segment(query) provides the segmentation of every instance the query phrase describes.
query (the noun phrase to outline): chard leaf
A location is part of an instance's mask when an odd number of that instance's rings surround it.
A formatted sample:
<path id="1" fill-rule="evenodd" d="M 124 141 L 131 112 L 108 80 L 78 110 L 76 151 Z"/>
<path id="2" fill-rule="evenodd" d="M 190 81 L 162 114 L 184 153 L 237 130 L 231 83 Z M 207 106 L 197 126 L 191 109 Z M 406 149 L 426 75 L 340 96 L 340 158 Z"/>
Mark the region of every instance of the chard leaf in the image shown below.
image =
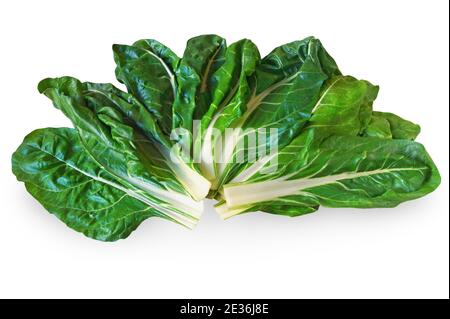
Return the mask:
<path id="1" fill-rule="evenodd" d="M 372 104 L 378 92 L 378 87 L 373 85 L 366 81 L 362 80 L 358 80 L 349 76 L 334 76 L 327 81 L 323 87 L 319 97 L 311 112 L 312 113 L 303 130 L 317 129 L 324 134 L 332 135 L 334 134 L 356 136 L 365 129 L 367 121 L 367 117 L 371 115 Z M 230 182 L 233 183 L 244 181 L 253 175 L 259 173 L 262 168 L 266 171 L 271 167 L 264 167 L 267 162 L 271 161 L 276 157 L 284 157 L 283 152 L 274 151 L 269 154 L 250 164 L 245 165 L 238 175 L 237 173 Z M 366 113 L 368 108 L 370 108 L 370 114 Z M 293 142 L 294 146 L 297 143 Z"/>
<path id="2" fill-rule="evenodd" d="M 176 71 L 178 86 L 177 98 L 173 106 L 173 114 L 174 118 L 173 129 L 183 127 L 191 133 L 193 129 L 192 125 L 194 120 L 200 120 L 207 111 L 209 106 L 212 102 L 212 92 L 217 84 L 213 75 L 220 67 L 224 62 L 224 58 L 226 50 L 226 43 L 224 39 L 216 35 L 202 35 L 189 40 L 182 58 Z"/>
<path id="3" fill-rule="evenodd" d="M 218 36 L 214 35 L 204 35 L 190 39 L 188 43 L 182 58 L 175 72 L 178 86 L 177 94 L 173 106 L 173 133 L 170 138 L 175 141 L 182 151 L 185 162 L 194 162 L 193 140 L 197 137 L 199 124 L 194 124 L 201 120 L 211 102 L 211 88 L 215 85 L 215 81 L 213 77 L 214 72 L 223 64 L 226 47 L 225 40 Z M 198 167 L 198 161 L 193 164 Z"/>
<path id="4" fill-rule="evenodd" d="M 244 88 L 245 94 L 237 95 L 230 100 L 220 113 L 219 119 L 214 123 L 214 127 L 222 132 L 229 127 L 242 130 L 235 130 L 233 134 L 225 137 L 221 149 L 212 151 L 220 154 L 221 161 L 215 168 L 217 178 L 213 188 L 218 188 L 248 165 L 246 156 L 249 154 L 246 143 L 241 141 L 251 134 L 256 135 L 258 130 L 263 129 L 269 130 L 273 128 L 278 130 L 278 139 L 266 139 L 265 148 L 269 154 L 275 143 L 278 148 L 284 147 L 297 135 L 304 126 L 309 118 L 314 107 L 318 100 L 326 80 L 340 73 L 334 61 L 327 53 L 318 40 L 310 38 L 301 41 L 297 41 L 278 47 L 262 60 L 253 73 L 244 83 L 240 83 L 239 91 Z M 238 154 L 244 154 L 244 159 L 240 161 L 235 160 Z"/>
<path id="5" fill-rule="evenodd" d="M 39 85 L 39 90 L 51 99 L 56 107 L 60 109 L 73 123 L 79 134 L 81 141 L 91 156 L 99 163 L 124 182 L 140 188 L 145 191 L 158 192 L 161 197 L 176 201 L 180 206 L 199 207 L 191 197 L 189 191 L 198 196 L 206 195 L 210 184 L 195 186 L 186 190 L 185 186 L 190 186 L 198 180 L 207 181 L 181 162 L 178 166 L 170 159 L 169 149 L 157 143 L 153 143 L 144 129 L 143 133 L 130 116 L 146 114 L 142 111 L 131 112 L 132 106 L 128 105 L 126 101 L 111 100 L 105 95 L 98 96 L 98 90 L 94 93 L 88 89 L 93 85 L 86 85 L 73 78 L 67 77 L 52 79 L 44 79 Z"/>
<path id="6" fill-rule="evenodd" d="M 365 136 L 398 139 L 415 140 L 420 132 L 420 126 L 402 118 L 392 113 L 382 112 L 373 112 L 370 123 L 363 135 Z"/>
<path id="7" fill-rule="evenodd" d="M 437 169 L 422 145 L 412 141 L 349 136 L 328 136 L 313 128 L 303 133 L 281 152 L 277 171 L 271 174 L 256 174 L 244 182 L 225 185 L 223 193 L 227 206 L 219 209 L 224 218 L 240 213 L 257 209 L 282 213 L 281 205 L 305 206 L 305 209 L 300 209 L 299 214 L 311 212 L 320 205 L 331 207 L 357 207 L 361 208 L 382 207 L 393 207 L 405 201 L 415 199 L 432 192 L 440 183 L 440 177 Z"/>
<path id="8" fill-rule="evenodd" d="M 179 58 L 167 47 L 155 40 L 141 40 L 136 42 L 133 46 L 113 44 L 114 57 L 116 64 L 116 77 L 121 83 L 125 84 L 129 92 L 137 98 L 151 113 L 155 115 L 162 130 L 168 135 L 171 133 L 172 125 L 172 105 L 177 94 L 177 84 L 175 75 L 175 71 L 179 62 Z"/>
<path id="9" fill-rule="evenodd" d="M 356 135 L 360 134 L 366 127 L 372 113 L 372 105 L 378 94 L 378 87 L 364 80 L 358 80 L 350 76 L 335 76 L 328 80 L 323 89 L 318 100 L 311 112 L 312 116 L 308 121 L 308 128 L 318 127 L 322 130 L 326 129 L 329 134 Z"/>
<path id="10" fill-rule="evenodd" d="M 342 75 L 335 62 L 317 39 L 311 37 L 279 46 L 262 59 L 256 46 L 246 38 L 227 47 L 225 40 L 217 35 L 202 35 L 189 40 L 181 58 L 157 40 L 140 40 L 131 45 L 113 45 L 117 79 L 127 87 L 127 93 L 108 83 L 83 83 L 72 77 L 65 77 L 42 80 L 38 87 L 71 121 L 76 129 L 48 128 L 32 132 L 13 155 L 13 172 L 39 202 L 70 227 L 92 238 L 109 241 L 125 238 L 146 218 L 157 216 L 192 228 L 197 222 L 204 206 L 200 201 L 207 196 L 219 200 L 216 209 L 223 218 L 258 210 L 274 214 L 296 216 L 315 212 L 321 205 L 331 207 L 391 207 L 422 196 L 434 190 L 440 183 L 439 172 L 422 145 L 414 142 L 420 131 L 419 126 L 394 114 L 374 111 L 372 106 L 380 88 L 366 81 Z"/>
<path id="11" fill-rule="evenodd" d="M 200 200 L 204 198 L 208 192 L 210 185 L 209 181 L 199 174 L 195 168 L 189 153 L 186 154 L 179 145 L 174 145 L 163 133 L 146 108 L 130 95 L 121 91 L 110 84 L 102 84 L 86 83 L 84 94 L 92 101 L 93 97 L 101 105 L 108 105 L 121 113 L 130 122 L 132 126 L 136 126 L 145 136 L 142 140 L 149 139 L 149 144 L 153 145 L 158 150 L 151 153 L 158 153 L 160 158 L 156 157 L 161 163 L 166 162 L 164 165 L 170 169 L 176 176 L 180 182 L 186 189 L 196 200 Z"/>
<path id="12" fill-rule="evenodd" d="M 226 49 L 225 40 L 215 35 L 203 35 L 189 40 L 182 60 L 178 59 L 172 51 L 155 40 L 141 40 L 134 43 L 132 47 L 124 46 L 114 46 L 117 65 L 116 73 L 119 80 L 127 85 L 129 92 L 133 93 L 139 100 L 140 95 L 132 92 L 143 92 L 148 99 L 140 98 L 142 103 L 155 112 L 157 119 L 170 118 L 172 122 L 170 127 L 174 131 L 168 131 L 168 123 L 160 123 L 163 131 L 177 143 L 177 154 L 183 162 L 188 163 L 192 170 L 195 171 L 193 144 L 193 120 L 201 120 L 213 99 L 212 93 L 217 85 L 217 79 L 213 76 L 223 63 Z M 209 182 L 197 174 L 196 179 L 203 186 L 202 190 L 209 189 Z M 170 109 L 172 113 L 169 118 L 160 111 Z M 194 198 L 199 199 L 205 197 L 203 193 L 199 194 L 195 193 Z M 150 93 L 153 91 L 166 92 L 161 95 Z M 172 94 L 166 94 L 170 86 L 173 90 Z M 159 66 L 159 74 L 152 69 Z M 168 76 L 160 77 L 163 70 Z M 151 103 L 159 105 L 151 108 Z M 186 129 L 180 132 L 179 129 Z M 159 63 L 154 61 L 159 59 Z M 124 54 L 129 52 L 133 54 Z M 164 88 L 160 88 L 164 84 Z"/>
<path id="13" fill-rule="evenodd" d="M 67 226 L 92 238 L 105 241 L 113 241 L 127 237 L 141 222 L 150 217 L 160 217 L 186 225 L 193 223 L 189 219 L 165 202 L 156 196 L 152 197 L 138 189 L 130 186 L 126 187 L 114 176 L 96 162 L 87 152 L 79 140 L 76 130 L 67 128 L 48 128 L 34 131 L 27 136 L 12 158 L 12 169 L 18 180 L 24 182 L 28 191 L 50 212 L 64 222 Z"/>
<path id="14" fill-rule="evenodd" d="M 237 109 L 248 97 L 250 93 L 247 83 L 247 79 L 254 71 L 260 59 L 257 47 L 250 40 L 244 39 L 232 44 L 226 51 L 224 64 L 213 74 L 213 79 L 215 84 L 212 88 L 211 99 L 212 101 L 201 120 L 199 131 L 195 139 L 194 152 L 194 158 L 201 160 L 201 170 L 204 176 L 211 181 L 217 181 L 216 170 L 216 164 L 217 158 L 215 150 L 216 143 L 226 127 L 230 126 L 234 119 L 226 114 L 230 108 L 229 104 L 235 105 Z M 214 134 L 216 129 L 218 134 Z"/>

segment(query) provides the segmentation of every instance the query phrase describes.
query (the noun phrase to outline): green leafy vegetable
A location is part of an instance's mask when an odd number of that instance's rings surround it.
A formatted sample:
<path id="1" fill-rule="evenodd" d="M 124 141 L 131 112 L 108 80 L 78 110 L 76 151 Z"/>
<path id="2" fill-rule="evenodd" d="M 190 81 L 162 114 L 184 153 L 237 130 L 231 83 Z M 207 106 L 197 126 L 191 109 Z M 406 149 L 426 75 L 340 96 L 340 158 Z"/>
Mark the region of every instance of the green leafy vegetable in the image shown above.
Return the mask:
<path id="1" fill-rule="evenodd" d="M 175 70 L 179 62 L 179 58 L 171 50 L 155 40 L 143 40 L 136 42 L 133 46 L 123 45 L 113 45 L 114 57 L 117 65 L 116 72 L 116 77 L 120 82 L 125 84 L 130 94 L 134 95 L 156 118 L 163 131 L 170 135 L 172 127 L 172 105 L 177 93 L 177 83 L 175 77 Z"/>
<path id="2" fill-rule="evenodd" d="M 361 208 L 382 207 L 393 207 L 404 201 L 421 197 L 434 190 L 441 183 L 437 169 L 421 144 L 406 140 L 387 140 L 383 139 L 333 135 L 323 138 L 324 134 L 318 130 L 312 129 L 302 134 L 279 153 L 278 169 L 270 174 L 256 174 L 241 183 L 231 183 L 224 186 L 224 197 L 227 206 L 219 208 L 221 215 L 226 218 L 238 213 L 250 210 L 262 210 L 279 214 L 296 215 L 313 212 L 321 205 L 332 207 L 357 207 Z"/>
<path id="3" fill-rule="evenodd" d="M 266 147 L 269 151 L 272 147 L 272 143 L 276 143 L 278 148 L 285 146 L 298 134 L 308 119 L 314 107 L 317 102 L 325 81 L 334 75 L 340 74 L 334 61 L 323 48 L 320 42 L 312 37 L 307 39 L 286 44 L 277 48 L 260 61 L 255 61 L 258 54 L 252 53 L 251 57 L 243 56 L 242 61 L 250 60 L 251 69 L 240 76 L 236 93 L 219 108 L 215 108 L 215 121 L 211 121 L 207 130 L 215 129 L 225 137 L 221 140 L 216 138 L 210 143 L 204 143 L 203 154 L 209 154 L 209 158 L 213 159 L 202 163 L 203 172 L 213 181 L 212 189 L 216 189 L 245 167 L 248 161 L 245 157 L 243 163 L 236 163 L 236 154 L 243 153 L 240 147 L 246 143 L 239 144 L 240 140 L 262 128 L 267 129 L 276 128 L 278 132 L 278 140 L 267 139 Z M 231 135 L 224 134 L 226 127 L 235 129 Z M 255 49 L 242 52 L 255 52 Z M 255 70 L 249 77 L 248 72 Z"/>
<path id="4" fill-rule="evenodd" d="M 378 87 L 374 86 L 368 82 L 359 80 L 349 76 L 334 76 L 325 83 L 321 91 L 308 119 L 305 124 L 305 129 L 318 129 L 329 134 L 357 136 L 366 129 L 372 114 L 372 104 L 378 92 Z M 232 183 L 241 182 L 262 170 L 267 172 L 270 168 L 265 167 L 266 164 L 279 156 L 278 151 L 271 154 L 266 155 L 239 172 L 230 182 Z M 278 165 L 277 161 L 274 165 Z"/>
<path id="5" fill-rule="evenodd" d="M 29 193 L 49 211 L 70 227 L 94 239 L 112 241 L 125 238 L 148 217 L 160 217 L 191 228 L 198 222 L 203 209 L 203 200 L 206 196 L 219 200 L 216 209 L 223 218 L 254 211 L 261 211 L 280 215 L 297 216 L 314 212 L 321 206 L 369 208 L 374 207 L 393 207 L 405 201 L 418 198 L 432 192 L 440 183 L 439 172 L 423 146 L 415 141 L 420 131 L 419 126 L 392 113 L 374 111 L 373 107 L 379 88 L 367 81 L 342 74 L 337 65 L 318 40 L 312 37 L 279 46 L 262 59 L 256 45 L 246 38 L 228 46 L 222 37 L 215 35 L 202 35 L 189 40 L 181 58 L 160 42 L 150 39 L 140 40 L 131 45 L 113 45 L 117 80 L 126 86 L 126 92 L 108 83 L 82 82 L 70 76 L 41 80 L 37 89 L 71 120 L 74 128 L 45 128 L 31 132 L 12 156 L 12 169 L 18 180 L 24 182 Z"/>
<path id="6" fill-rule="evenodd" d="M 99 163 L 108 168 L 118 176 L 144 188 L 152 184 L 163 184 L 167 187 L 182 193 L 190 193 L 194 199 L 199 200 L 205 197 L 209 189 L 209 182 L 183 161 L 178 152 L 171 153 L 171 143 L 161 131 L 151 114 L 138 102 L 131 96 L 109 85 L 82 83 L 74 78 L 64 77 L 53 79 L 44 79 L 39 85 L 39 91 L 48 96 L 61 111 L 71 120 L 78 131 L 81 139 L 88 151 Z"/>
<path id="7" fill-rule="evenodd" d="M 164 200 L 157 192 L 152 193 L 133 186 L 129 183 L 125 183 L 96 162 L 86 151 L 75 130 L 68 128 L 48 128 L 34 131 L 27 136 L 22 144 L 13 155 L 12 162 L 13 171 L 19 180 L 24 182 L 28 191 L 50 212 L 55 215 L 73 229 L 83 233 L 87 236 L 100 240 L 111 241 L 126 237 L 145 219 L 155 216 L 167 219 L 188 226 L 193 226 L 200 215 L 203 208 L 197 203 L 193 203 L 192 207 L 183 207 Z"/>
<path id="8" fill-rule="evenodd" d="M 216 154 L 215 149 L 221 133 L 223 133 L 225 128 L 229 127 L 235 118 L 228 114 L 234 112 L 233 108 L 237 108 L 241 105 L 241 100 L 248 98 L 250 93 L 247 86 L 247 78 L 254 73 L 256 66 L 260 59 L 258 49 L 251 41 L 245 39 L 232 44 L 226 51 L 224 64 L 212 75 L 218 85 L 212 87 L 212 99 L 207 111 L 201 120 L 194 147 L 195 158 L 201 158 L 201 170 L 204 176 L 214 183 L 213 189 L 217 189 L 218 182 L 216 168 L 217 161 L 220 155 L 220 151 Z"/>

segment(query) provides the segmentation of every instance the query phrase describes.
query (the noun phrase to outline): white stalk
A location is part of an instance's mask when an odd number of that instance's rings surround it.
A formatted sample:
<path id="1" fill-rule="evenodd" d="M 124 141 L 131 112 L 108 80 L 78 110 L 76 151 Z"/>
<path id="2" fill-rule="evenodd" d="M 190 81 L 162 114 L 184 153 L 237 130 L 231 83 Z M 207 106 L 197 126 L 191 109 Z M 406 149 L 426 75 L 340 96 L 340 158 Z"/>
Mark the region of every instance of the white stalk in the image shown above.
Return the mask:
<path id="1" fill-rule="evenodd" d="M 220 115 L 220 111 L 214 115 L 211 121 L 206 130 L 201 148 L 201 162 L 200 166 L 203 174 L 207 179 L 211 181 L 215 180 L 216 177 L 214 165 L 215 166 L 214 158 L 213 139 L 214 126 L 216 122 Z"/>
<path id="2" fill-rule="evenodd" d="M 213 181 L 217 180 L 215 165 L 216 165 L 215 160 L 217 157 L 214 153 L 216 149 L 217 143 L 220 137 L 214 136 L 214 128 L 215 124 L 221 115 L 224 108 L 230 101 L 235 94 L 239 86 L 237 83 L 223 101 L 218 108 L 217 111 L 212 118 L 205 132 L 204 138 L 202 139 L 201 150 L 201 162 L 200 166 L 203 174 L 208 180 Z M 221 143 L 219 144 L 220 148 L 221 148 Z"/>
<path id="3" fill-rule="evenodd" d="M 172 206 L 181 212 L 179 212 L 172 210 L 152 201 L 145 196 L 134 190 L 129 189 L 99 176 L 92 175 L 65 161 L 66 165 L 92 179 L 111 186 L 120 190 L 129 196 L 134 198 L 159 211 L 171 219 L 191 229 L 197 224 L 203 210 L 203 203 L 198 203 L 197 206 L 190 206 L 194 201 L 188 197 L 185 203 L 190 203 L 186 205 L 175 202 L 167 202 L 168 206 Z M 148 185 L 148 190 L 153 192 L 153 188 L 150 190 L 150 185 Z M 133 180 L 128 182 L 133 184 Z M 109 173 L 105 168 L 102 169 Z M 172 194 L 167 197 L 170 198 Z M 169 193 L 167 190 L 165 193 Z"/>
<path id="4" fill-rule="evenodd" d="M 158 148 L 163 156 L 164 156 L 169 167 L 172 170 L 179 181 L 186 189 L 196 201 L 200 201 L 206 197 L 209 191 L 211 186 L 211 182 L 209 181 L 194 169 L 185 163 L 183 159 L 179 155 L 176 149 L 168 150 L 164 147 L 158 144 Z"/>
<path id="5" fill-rule="evenodd" d="M 232 158 L 233 153 L 235 148 L 241 137 L 240 134 L 240 129 L 251 114 L 261 105 L 265 98 L 271 94 L 275 90 L 283 86 L 290 85 L 290 82 L 296 78 L 299 75 L 300 71 L 299 69 L 297 72 L 290 76 L 270 86 L 255 96 L 255 91 L 247 104 L 245 113 L 243 115 L 239 120 L 238 125 L 235 126 L 235 132 L 230 137 L 225 136 L 225 141 L 223 150 L 222 154 L 225 154 L 226 158 L 222 159 L 218 167 L 218 171 L 220 176 L 222 174 Z"/>
<path id="6" fill-rule="evenodd" d="M 273 200 L 273 199 L 296 194 L 302 190 L 338 182 L 342 180 L 351 179 L 380 174 L 384 174 L 401 171 L 420 170 L 425 168 L 389 168 L 387 169 L 381 169 L 363 172 L 347 172 L 339 174 L 322 177 L 312 178 L 305 178 L 294 180 L 286 180 L 287 177 L 275 180 L 246 184 L 230 184 L 224 186 L 224 198 L 230 208 L 235 208 L 259 202 Z"/>
<path id="7" fill-rule="evenodd" d="M 253 163 L 253 164 L 233 178 L 230 182 L 230 184 L 243 182 L 247 180 L 252 176 L 259 172 L 262 168 L 263 167 L 276 156 L 279 154 L 275 153 L 273 154 L 264 156 Z"/>
<path id="8" fill-rule="evenodd" d="M 224 203 L 217 205 L 214 207 L 220 218 L 221 218 L 225 220 L 231 217 L 239 214 L 244 211 L 251 206 L 246 206 L 232 209 L 227 206 L 226 202 L 225 201 Z"/>

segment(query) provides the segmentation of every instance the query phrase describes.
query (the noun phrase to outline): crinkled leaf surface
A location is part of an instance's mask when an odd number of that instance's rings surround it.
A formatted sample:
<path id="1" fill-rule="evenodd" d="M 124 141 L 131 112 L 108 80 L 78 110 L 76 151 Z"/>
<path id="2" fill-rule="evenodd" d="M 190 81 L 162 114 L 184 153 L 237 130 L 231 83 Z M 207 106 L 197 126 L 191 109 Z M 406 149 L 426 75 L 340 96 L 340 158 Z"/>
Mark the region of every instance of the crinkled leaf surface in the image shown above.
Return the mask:
<path id="1" fill-rule="evenodd" d="M 89 155 L 79 140 L 76 130 L 68 128 L 48 128 L 34 131 L 27 136 L 22 144 L 12 156 L 12 170 L 19 180 L 24 182 L 28 191 L 50 212 L 56 216 L 71 228 L 95 239 L 109 241 L 125 238 L 147 218 L 156 216 L 176 221 L 171 217 L 176 214 L 168 210 L 165 203 L 155 197 L 150 199 L 139 190 L 124 186 L 112 175 Z"/>
<path id="2" fill-rule="evenodd" d="M 161 128 L 168 136 L 172 128 L 172 106 L 177 93 L 177 83 L 175 77 L 175 71 L 179 62 L 179 58 L 167 47 L 155 40 L 141 40 L 136 42 L 133 46 L 123 45 L 113 45 L 114 56 L 116 63 L 116 77 L 121 83 L 125 84 L 129 92 L 148 108 L 147 109 L 155 115 Z"/>
<path id="3" fill-rule="evenodd" d="M 259 129 L 276 129 L 278 133 L 278 139 L 265 139 L 267 153 L 275 146 L 281 148 L 288 144 L 300 131 L 310 117 L 312 111 L 318 100 L 326 80 L 340 73 L 334 61 L 324 49 L 319 41 L 313 38 L 307 39 L 286 44 L 275 49 L 256 66 L 255 72 L 243 79 L 236 93 L 217 115 L 218 119 L 213 123 L 213 127 L 220 132 L 224 132 L 226 128 L 242 129 L 242 131 L 236 130 L 230 135 L 226 135 L 218 148 L 214 143 L 210 150 L 214 154 L 219 154 L 220 162 L 214 166 L 215 182 L 212 187 L 218 188 L 224 183 L 230 180 L 241 170 L 248 166 L 247 152 L 243 152 L 240 148 L 246 148 L 246 142 L 240 143 L 241 140 L 252 134 L 256 135 Z M 243 160 L 236 160 L 237 154 L 244 154 Z M 242 90 L 245 94 L 237 94 Z"/>
<path id="4" fill-rule="evenodd" d="M 344 135 L 357 136 L 366 128 L 366 124 L 372 113 L 367 113 L 366 110 L 372 108 L 372 104 L 378 92 L 378 87 L 374 86 L 367 81 L 359 80 L 349 76 L 340 76 L 331 77 L 325 84 L 311 112 L 311 116 L 306 122 L 304 130 L 313 128 L 329 135 Z M 262 169 L 267 170 L 265 166 L 267 162 L 271 161 L 280 155 L 277 150 L 245 166 L 230 182 L 233 183 L 246 180 L 248 177 L 257 173 Z"/>
<path id="5" fill-rule="evenodd" d="M 198 221 L 203 205 L 198 201 L 207 196 L 221 200 L 216 208 L 223 218 L 256 210 L 282 215 L 296 216 L 316 211 L 321 205 L 331 207 L 392 207 L 404 201 L 421 197 L 434 190 L 441 183 L 438 170 L 421 144 L 414 142 L 420 131 L 419 126 L 392 113 L 373 111 L 373 104 L 379 88 L 366 81 L 342 75 L 336 64 L 317 39 L 311 37 L 279 46 L 262 59 L 255 44 L 246 38 L 228 46 L 224 39 L 216 35 L 202 35 L 189 40 L 181 58 L 160 42 L 150 39 L 137 41 L 132 45 L 113 45 L 117 79 L 126 86 L 128 93 L 110 84 L 84 83 L 70 77 L 43 80 L 38 87 L 72 122 L 75 128 L 43 129 L 32 132 L 13 155 L 13 172 L 39 202 L 70 227 L 92 238 L 109 241 L 125 238 L 147 217 L 157 216 L 191 227 Z M 273 138 L 271 129 L 279 133 Z"/>
<path id="6" fill-rule="evenodd" d="M 393 207 L 404 201 L 420 197 L 434 190 L 440 184 L 440 177 L 436 167 L 421 144 L 407 140 L 389 140 L 378 138 L 333 135 L 326 137 L 317 130 L 311 129 L 302 134 L 280 152 L 278 169 L 270 174 L 255 174 L 244 182 L 225 185 L 223 191 L 227 209 L 222 207 L 222 216 L 227 217 L 240 212 L 268 207 L 267 211 L 283 214 L 282 210 L 276 210 L 281 206 L 299 206 L 298 214 L 314 211 L 320 205 L 331 207 L 357 207 L 361 208 L 380 207 Z M 289 209 L 287 215 L 293 215 Z"/>
<path id="7" fill-rule="evenodd" d="M 130 97 L 117 95 L 111 85 L 101 85 L 85 84 L 71 77 L 63 77 L 52 79 L 44 79 L 39 85 L 39 90 L 51 99 L 56 107 L 60 109 L 73 123 L 80 135 L 81 140 L 91 155 L 99 162 L 119 177 L 143 188 L 163 187 L 191 197 L 197 200 L 204 198 L 208 192 L 209 182 L 183 161 L 180 158 L 177 164 L 171 156 L 170 142 L 161 134 L 157 124 L 143 106 L 137 103 Z M 161 194 L 164 196 L 173 194 Z"/>
<path id="8" fill-rule="evenodd" d="M 365 131 L 363 135 L 366 136 L 398 139 L 415 140 L 420 132 L 420 126 L 416 124 L 404 119 L 399 116 L 392 113 L 384 112 L 378 112 L 374 111 L 372 115 L 370 123 Z"/>

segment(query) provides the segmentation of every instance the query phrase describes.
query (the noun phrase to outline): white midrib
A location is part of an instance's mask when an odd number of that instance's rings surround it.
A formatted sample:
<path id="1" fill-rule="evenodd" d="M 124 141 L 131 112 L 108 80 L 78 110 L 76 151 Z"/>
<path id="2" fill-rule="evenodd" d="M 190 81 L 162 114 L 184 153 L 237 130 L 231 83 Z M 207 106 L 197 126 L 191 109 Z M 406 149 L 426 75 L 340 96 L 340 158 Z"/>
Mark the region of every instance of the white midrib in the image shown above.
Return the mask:
<path id="1" fill-rule="evenodd" d="M 201 167 L 202 173 L 206 176 L 208 180 L 213 180 L 215 177 L 214 162 L 213 147 L 213 132 L 214 126 L 216 122 L 220 115 L 220 111 L 213 116 L 211 121 L 206 130 L 202 145 L 201 146 Z"/>
<path id="2" fill-rule="evenodd" d="M 159 144 L 156 144 L 159 150 L 164 156 L 169 167 L 174 173 L 179 180 L 187 189 L 192 196 L 197 200 L 201 200 L 205 198 L 210 188 L 211 183 L 197 172 L 188 166 L 180 159 L 179 163 L 174 164 L 171 160 L 170 156 L 166 149 Z M 109 98 L 104 92 L 92 89 L 88 90 L 88 91 L 100 94 L 108 98 Z M 119 107 L 115 100 L 110 99 L 110 100 Z M 164 197 L 164 194 L 159 195 Z M 146 184 L 142 183 L 144 186 Z M 179 196 L 184 196 L 180 194 Z"/>
<path id="3" fill-rule="evenodd" d="M 163 213 L 172 219 L 189 228 L 193 228 L 196 224 L 199 216 L 189 216 L 181 214 L 178 214 L 162 206 L 155 204 L 145 197 L 139 194 L 117 184 L 111 182 L 105 179 L 99 177 L 97 178 L 93 176 L 86 174 L 88 177 L 116 188 L 122 191 L 128 195 Z"/>
<path id="4" fill-rule="evenodd" d="M 276 156 L 278 156 L 278 153 L 274 152 L 274 154 L 272 154 L 266 155 L 255 162 L 250 166 L 244 170 L 231 180 L 230 183 L 236 183 L 243 182 L 250 178 L 252 176 L 259 172 L 266 164 Z"/>
<path id="5" fill-rule="evenodd" d="M 247 209 L 251 207 L 251 205 L 242 206 L 237 208 L 229 208 L 226 202 L 221 204 L 214 207 L 220 218 L 224 219 L 224 220 L 241 213 Z"/>
<path id="6" fill-rule="evenodd" d="M 336 83 L 343 79 L 344 78 L 340 77 L 336 79 L 329 85 L 329 86 L 322 94 L 321 96 L 313 108 L 311 112 L 312 115 L 314 115 L 314 113 L 320 106 L 323 100 L 327 95 L 328 93 Z"/>
<path id="7" fill-rule="evenodd" d="M 250 99 L 247 104 L 246 110 L 242 117 L 239 119 L 239 123 L 236 128 L 240 128 L 245 122 L 248 118 L 261 104 L 267 96 L 280 87 L 288 83 L 292 80 L 296 78 L 301 72 L 301 67 L 297 72 L 290 76 L 270 86 L 263 91 L 257 95 L 254 94 Z M 240 139 L 240 132 L 236 129 L 231 136 L 225 138 L 222 154 L 226 156 L 226 158 L 222 158 L 220 163 L 218 169 L 220 175 L 224 172 L 229 162 L 232 158 L 234 150 L 236 146 Z"/>
<path id="8" fill-rule="evenodd" d="M 196 224 L 199 216 L 194 216 L 198 214 L 190 216 L 186 216 L 181 214 L 178 214 L 164 207 L 154 203 L 145 197 L 122 186 L 118 184 L 112 182 L 105 179 L 88 173 L 80 169 L 73 165 L 68 162 L 56 157 L 52 154 L 42 149 L 40 150 L 64 163 L 71 168 L 80 173 L 96 181 L 106 184 L 119 190 L 130 196 L 163 213 L 172 219 L 189 228 L 193 228 Z"/>
<path id="9" fill-rule="evenodd" d="M 164 60 L 157 55 L 151 51 L 146 49 L 140 48 L 148 54 L 152 56 L 158 60 L 164 68 L 169 77 L 169 80 L 171 84 L 173 92 L 173 97 L 176 98 L 177 89 L 176 85 L 175 76 L 172 72 L 169 67 L 164 61 Z"/>
<path id="10" fill-rule="evenodd" d="M 202 211 L 202 207 L 201 202 L 194 201 L 193 199 L 185 195 L 178 193 L 163 190 L 156 187 L 150 184 L 137 179 L 128 177 L 123 179 L 132 184 L 145 191 L 152 193 L 155 197 L 168 203 L 175 208 L 184 211 L 189 211 L 194 217 L 199 218 Z"/>
<path id="11" fill-rule="evenodd" d="M 211 182 L 195 170 L 186 164 L 183 160 L 176 152 L 172 152 L 172 155 L 176 157 L 176 162 L 174 162 L 171 156 L 171 152 L 164 147 L 159 144 L 156 144 L 160 152 L 166 160 L 166 162 L 169 167 L 173 172 L 181 184 L 183 185 L 196 201 L 200 201 L 206 197 L 209 191 L 211 186 Z"/>
<path id="12" fill-rule="evenodd" d="M 256 173 L 270 160 L 275 156 L 273 155 L 269 155 L 271 156 L 266 156 L 261 159 L 250 166 L 250 167 L 243 171 L 230 182 L 231 183 L 237 183 L 242 182 L 248 179 Z M 310 114 L 314 114 L 314 113 L 318 108 L 321 104 L 324 98 L 330 90 L 338 81 L 342 80 L 341 76 L 340 78 L 335 79 L 329 86 L 322 94 L 320 98 L 313 108 Z"/>
<path id="13" fill-rule="evenodd" d="M 257 95 L 255 95 L 251 98 L 247 104 L 247 109 L 244 115 L 244 118 L 247 118 L 261 103 L 265 98 L 275 90 L 284 85 L 288 83 L 292 80 L 296 78 L 301 72 L 301 67 L 299 70 L 290 76 L 270 86 L 263 91 Z"/>
<path id="14" fill-rule="evenodd" d="M 203 174 L 211 181 L 216 178 L 215 171 L 214 152 L 213 133 L 215 124 L 221 115 L 224 108 L 229 102 L 236 92 L 239 86 L 239 81 L 232 89 L 221 105 L 219 106 L 217 111 L 212 118 L 205 132 L 201 147 L 201 169 Z"/>
<path id="15" fill-rule="evenodd" d="M 342 180 L 351 179 L 380 174 L 384 174 L 403 171 L 412 171 L 425 169 L 425 167 L 418 168 L 391 168 L 374 170 L 363 172 L 347 172 L 339 174 L 322 177 L 312 178 L 306 178 L 294 180 L 285 180 L 285 178 L 269 181 L 238 185 L 224 185 L 224 197 L 229 208 L 235 208 L 241 206 L 259 202 L 266 201 L 285 196 L 293 195 L 302 190 L 320 186 L 337 182 Z"/>

